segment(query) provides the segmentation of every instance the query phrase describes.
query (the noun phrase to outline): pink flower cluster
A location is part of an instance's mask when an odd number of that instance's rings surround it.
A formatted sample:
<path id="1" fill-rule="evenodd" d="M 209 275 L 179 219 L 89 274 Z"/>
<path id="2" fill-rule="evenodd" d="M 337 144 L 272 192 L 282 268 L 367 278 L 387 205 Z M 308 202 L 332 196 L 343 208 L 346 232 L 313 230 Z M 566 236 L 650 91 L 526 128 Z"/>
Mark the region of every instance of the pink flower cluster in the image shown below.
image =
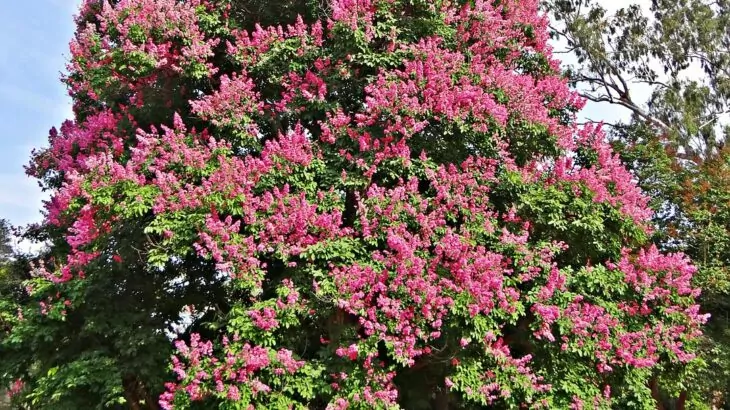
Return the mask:
<path id="1" fill-rule="evenodd" d="M 11 398 L 15 396 L 20 393 L 23 389 L 25 385 L 24 381 L 21 379 L 17 379 L 11 384 L 9 388 L 6 392 L 6 397 Z"/>
<path id="2" fill-rule="evenodd" d="M 303 361 L 296 360 L 288 349 L 275 350 L 270 348 L 240 343 L 237 336 L 230 343 L 227 337 L 223 339 L 223 359 L 219 360 L 214 354 L 213 345 L 210 341 L 201 341 L 199 335 L 191 334 L 189 345 L 181 341 L 176 342 L 178 356 L 173 356 L 173 371 L 177 377 L 178 383 L 166 383 L 167 392 L 160 397 L 160 406 L 166 410 L 172 409 L 176 392 L 183 392 L 192 400 L 200 400 L 210 395 L 214 395 L 235 401 L 239 399 L 243 389 L 252 395 L 265 394 L 271 391 L 271 387 L 263 383 L 260 378 L 262 374 L 270 372 L 278 376 L 295 373 L 304 365 Z"/>
<path id="3" fill-rule="evenodd" d="M 140 52 L 150 56 L 155 60 L 157 68 L 171 67 L 174 71 L 182 71 L 190 64 L 197 63 L 207 68 L 209 74 L 215 73 L 216 69 L 206 60 L 213 55 L 212 48 L 218 43 L 219 39 L 206 39 L 198 25 L 198 16 L 196 11 L 204 2 L 200 0 L 193 0 L 182 3 L 174 0 L 123 0 L 112 6 L 104 0 L 102 10 L 99 16 L 99 26 L 101 33 L 107 34 L 101 38 L 102 44 L 116 43 L 128 55 Z M 183 47 L 175 49 L 173 39 L 184 38 L 186 43 Z"/>
<path id="4" fill-rule="evenodd" d="M 589 300 L 587 296 L 576 295 L 571 303 L 563 308 L 559 306 L 538 304 L 533 305 L 532 311 L 539 320 L 539 328 L 535 332 L 536 337 L 554 341 L 553 329 L 560 329 L 562 342 L 561 347 L 563 351 L 588 349 L 595 356 L 598 372 L 611 372 L 617 366 L 628 365 L 638 368 L 656 366 L 659 362 L 661 354 L 667 354 L 683 363 L 693 359 L 694 355 L 685 350 L 686 343 L 701 334 L 700 327 L 709 317 L 699 313 L 699 307 L 692 298 L 681 297 L 699 295 L 699 289 L 691 287 L 690 278 L 695 269 L 684 256 L 675 254 L 665 255 L 652 246 L 647 250 L 641 250 L 638 256 L 632 257 L 626 250 L 619 264 L 607 264 L 610 269 L 615 269 L 625 281 L 612 286 L 623 286 L 627 293 L 633 293 L 631 298 L 618 304 L 619 314 L 609 313 L 605 307 Z M 663 322 L 654 323 L 642 320 L 637 323 L 636 319 L 652 317 L 661 311 L 666 315 Z"/>
<path id="5" fill-rule="evenodd" d="M 194 112 L 203 119 L 210 121 L 213 125 L 221 127 L 231 127 L 252 137 L 257 137 L 257 128 L 251 117 L 262 113 L 263 105 L 255 91 L 253 82 L 245 73 L 235 73 L 230 77 L 226 75 L 221 76 L 219 89 L 215 92 L 200 99 L 190 102 Z"/>

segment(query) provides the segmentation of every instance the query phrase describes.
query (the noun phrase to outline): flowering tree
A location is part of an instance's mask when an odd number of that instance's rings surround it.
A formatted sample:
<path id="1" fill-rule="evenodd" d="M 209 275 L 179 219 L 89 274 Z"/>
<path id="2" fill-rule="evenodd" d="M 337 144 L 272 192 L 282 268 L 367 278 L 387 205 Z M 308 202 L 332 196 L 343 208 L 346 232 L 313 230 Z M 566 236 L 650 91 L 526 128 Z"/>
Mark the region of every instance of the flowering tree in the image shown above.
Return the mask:
<path id="1" fill-rule="evenodd" d="M 17 400 L 59 409 L 65 381 L 78 371 L 86 376 L 86 397 L 103 397 L 103 404 L 155 409 L 157 388 L 161 408 L 438 408 L 597 408 L 654 406 L 649 381 L 666 374 L 681 383 L 705 317 L 698 312 L 690 262 L 681 254 L 663 254 L 647 244 L 650 214 L 646 199 L 604 140 L 601 128 L 575 126 L 574 115 L 584 102 L 568 88 L 547 45 L 547 20 L 539 15 L 537 1 L 340 0 L 263 3 L 220 0 L 88 0 L 82 5 L 66 83 L 74 100 L 75 119 L 51 132 L 49 148 L 36 154 L 28 171 L 54 193 L 47 207 L 46 232 L 55 239 L 54 258 L 36 266 L 29 292 L 35 303 L 24 304 L 3 343 L 18 350 L 47 326 L 57 332 L 55 352 L 66 350 L 72 357 L 27 358 L 36 368 L 15 368 Z M 131 342 L 130 349 L 69 346 L 69 330 L 107 342 L 110 334 Z M 164 343 L 163 329 L 181 309 L 195 324 L 177 333 L 174 347 Z M 167 383 L 159 383 L 159 357 L 172 357 Z M 132 361 L 136 348 L 146 351 L 149 362 Z"/>

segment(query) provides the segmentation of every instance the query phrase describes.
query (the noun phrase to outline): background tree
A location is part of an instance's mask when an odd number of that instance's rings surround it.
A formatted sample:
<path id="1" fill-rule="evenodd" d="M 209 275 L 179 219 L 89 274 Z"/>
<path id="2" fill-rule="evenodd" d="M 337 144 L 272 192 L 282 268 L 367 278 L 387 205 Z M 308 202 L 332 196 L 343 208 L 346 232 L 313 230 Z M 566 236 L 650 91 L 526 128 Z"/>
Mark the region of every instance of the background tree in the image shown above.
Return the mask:
<path id="1" fill-rule="evenodd" d="M 75 119 L 50 132 L 48 148 L 35 154 L 29 170 L 51 194 L 45 224 L 35 232 L 53 245 L 34 265 L 26 296 L 2 341 L 2 378 L 17 385 L 15 401 L 36 408 L 155 407 L 172 408 L 475 408 L 655 408 L 651 380 L 666 377 L 665 391 L 676 396 L 697 365 L 693 355 L 705 319 L 695 301 L 699 291 L 691 283 L 695 269 L 682 254 L 664 254 L 648 244 L 651 209 L 598 128 L 576 126 L 575 115 L 584 102 L 570 90 L 548 48 L 547 20 L 538 14 L 538 1 L 490 1 L 352 0 L 277 2 L 262 8 L 260 2 L 148 0 L 86 1 L 82 4 L 66 82 L 74 102 Z M 165 338 L 182 310 L 193 324 Z M 159 363 L 172 354 L 168 375 Z"/>
<path id="2" fill-rule="evenodd" d="M 705 290 L 701 299 L 703 307 L 712 314 L 703 357 L 708 362 L 707 373 L 698 376 L 692 388 L 704 403 L 721 401 L 730 406 L 722 392 L 730 391 L 728 322 L 727 307 L 730 297 L 727 242 L 730 234 L 726 213 L 727 177 L 728 100 L 730 94 L 730 4 L 725 1 L 667 1 L 637 2 L 610 12 L 605 2 L 580 1 L 548 1 L 543 4 L 552 16 L 552 34 L 565 48 L 561 52 L 574 53 L 577 63 L 568 67 L 568 76 L 584 97 L 592 101 L 626 107 L 632 115 L 628 124 L 615 124 L 611 131 L 614 146 L 637 177 L 640 185 L 653 199 L 655 233 L 654 242 L 663 249 L 686 252 L 701 268 L 695 282 Z"/>
<path id="3" fill-rule="evenodd" d="M 715 1 L 697 0 L 636 2 L 611 13 L 600 2 L 589 0 L 556 0 L 543 3 L 553 19 L 552 35 L 567 47 L 563 52 L 574 53 L 578 64 L 570 67 L 569 75 L 573 84 L 581 86 L 581 95 L 591 101 L 617 104 L 628 109 L 641 120 L 647 122 L 680 148 L 677 154 L 691 160 L 716 155 L 728 137 L 727 118 L 730 94 L 730 5 L 726 0 Z"/>

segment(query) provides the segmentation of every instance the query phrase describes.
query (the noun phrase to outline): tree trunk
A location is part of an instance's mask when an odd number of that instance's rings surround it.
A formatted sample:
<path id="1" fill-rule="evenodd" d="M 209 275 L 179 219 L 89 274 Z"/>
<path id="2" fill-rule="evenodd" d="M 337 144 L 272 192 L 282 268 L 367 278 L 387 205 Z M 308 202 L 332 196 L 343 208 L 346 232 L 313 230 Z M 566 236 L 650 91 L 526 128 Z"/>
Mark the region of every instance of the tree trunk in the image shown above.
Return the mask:
<path id="1" fill-rule="evenodd" d="M 434 410 L 449 410 L 449 391 L 444 388 L 437 388 L 436 395 L 434 399 Z"/>
<path id="2" fill-rule="evenodd" d="M 664 405 L 663 405 L 659 391 L 657 378 L 655 377 L 650 380 L 649 385 L 651 392 L 652 398 L 655 400 L 657 408 L 655 409 L 660 410 L 664 410 Z"/>
<path id="3" fill-rule="evenodd" d="M 685 405 L 687 397 L 688 394 L 686 390 L 683 390 L 678 397 L 675 410 L 685 410 Z"/>
<path id="4" fill-rule="evenodd" d="M 159 409 L 157 401 L 152 397 L 150 395 L 148 391 L 142 383 L 134 376 L 128 376 L 123 379 L 124 396 L 129 406 L 129 410 L 155 410 Z"/>

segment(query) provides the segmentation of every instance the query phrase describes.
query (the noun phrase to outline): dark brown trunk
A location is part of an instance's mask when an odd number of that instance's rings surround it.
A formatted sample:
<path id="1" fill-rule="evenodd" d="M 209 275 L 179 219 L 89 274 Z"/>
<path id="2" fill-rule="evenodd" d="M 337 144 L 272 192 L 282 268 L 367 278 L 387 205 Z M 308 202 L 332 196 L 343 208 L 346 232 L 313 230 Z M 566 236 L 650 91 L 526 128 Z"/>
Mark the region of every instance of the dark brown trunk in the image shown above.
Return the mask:
<path id="1" fill-rule="evenodd" d="M 152 396 L 149 391 L 149 390 L 145 389 L 145 395 L 146 399 L 147 407 L 148 410 L 160 410 L 158 402 L 159 403 L 157 398 Z"/>
<path id="2" fill-rule="evenodd" d="M 677 410 L 685 410 L 685 404 L 687 399 L 687 395 L 688 395 L 686 390 L 685 390 L 680 393 L 680 394 L 677 400 L 676 409 Z"/>
<path id="3" fill-rule="evenodd" d="M 434 400 L 434 410 L 449 410 L 449 394 L 447 390 L 443 388 L 439 388 L 436 393 Z"/>
<path id="4" fill-rule="evenodd" d="M 129 406 L 129 410 L 155 410 L 159 409 L 157 402 L 149 393 L 143 384 L 134 376 L 128 376 L 123 379 L 124 396 Z"/>
<path id="5" fill-rule="evenodd" d="M 650 380 L 649 385 L 651 392 L 652 398 L 655 400 L 657 408 L 655 409 L 660 410 L 664 410 L 664 408 L 659 391 L 657 378 L 655 377 Z"/>

